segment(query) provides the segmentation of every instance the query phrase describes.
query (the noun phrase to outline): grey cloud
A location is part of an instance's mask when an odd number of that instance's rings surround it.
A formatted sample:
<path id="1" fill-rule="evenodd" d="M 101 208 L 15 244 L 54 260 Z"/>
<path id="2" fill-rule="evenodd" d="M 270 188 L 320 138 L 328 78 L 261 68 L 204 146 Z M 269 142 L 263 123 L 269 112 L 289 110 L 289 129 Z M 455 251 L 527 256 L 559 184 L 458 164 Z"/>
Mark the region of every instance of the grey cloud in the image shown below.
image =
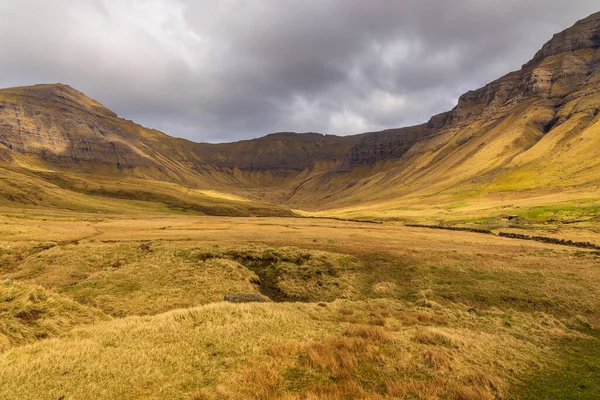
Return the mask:
<path id="1" fill-rule="evenodd" d="M 375 1 L 353 0 L 197 0 L 3 0 L 0 5 L 0 86 L 10 86 L 54 82 L 67 83 L 100 101 L 120 115 L 173 135 L 200 141 L 228 141 L 259 136 L 276 131 L 317 131 L 342 135 L 425 122 L 431 115 L 453 108 L 459 95 L 489 82 L 527 62 L 551 35 L 598 10 L 589 0 L 455 0 L 381 0 Z"/>

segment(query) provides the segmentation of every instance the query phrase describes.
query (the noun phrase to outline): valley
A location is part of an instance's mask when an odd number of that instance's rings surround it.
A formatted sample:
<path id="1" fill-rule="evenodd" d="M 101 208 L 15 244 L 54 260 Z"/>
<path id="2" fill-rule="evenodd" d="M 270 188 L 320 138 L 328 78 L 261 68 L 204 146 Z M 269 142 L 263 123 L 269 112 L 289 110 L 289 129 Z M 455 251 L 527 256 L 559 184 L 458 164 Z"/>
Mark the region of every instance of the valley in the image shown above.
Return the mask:
<path id="1" fill-rule="evenodd" d="M 553 37 L 526 65 L 481 88 L 462 94 L 455 108 L 419 125 L 345 136 L 314 133 L 276 132 L 260 138 L 229 143 L 199 143 L 173 137 L 122 118 L 103 105 L 66 84 L 50 84 L 0 89 L 0 399 L 182 399 L 187 400 L 262 399 L 446 399 L 469 400 L 508 399 L 600 399 L 600 13 L 593 14 Z M 265 302 L 234 303 L 224 299 L 233 294 Z"/>

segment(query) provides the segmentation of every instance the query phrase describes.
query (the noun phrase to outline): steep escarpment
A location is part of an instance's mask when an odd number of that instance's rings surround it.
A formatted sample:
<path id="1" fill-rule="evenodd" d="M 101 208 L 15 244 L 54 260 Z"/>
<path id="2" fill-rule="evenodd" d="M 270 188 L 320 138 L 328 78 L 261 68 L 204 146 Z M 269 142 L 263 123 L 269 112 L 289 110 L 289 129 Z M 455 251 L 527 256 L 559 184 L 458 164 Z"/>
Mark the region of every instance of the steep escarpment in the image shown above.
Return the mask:
<path id="1" fill-rule="evenodd" d="M 316 164 L 323 163 L 329 166 L 336 165 L 342 161 L 352 146 L 359 140 L 359 136 L 348 136 L 344 137 L 314 133 L 301 134 L 288 132 L 270 134 L 264 137 L 252 140 L 246 140 L 238 142 L 212 145 L 202 144 L 203 155 L 213 163 L 221 167 L 236 168 L 245 171 L 302 171 L 308 168 L 313 168 Z"/>
<path id="2" fill-rule="evenodd" d="M 531 61 L 524 65 L 525 68 L 537 65 L 547 58 L 558 54 L 575 51 L 588 48 L 600 48 L 600 26 L 598 26 L 598 20 L 600 20 L 600 13 L 596 13 L 578 22 L 572 27 L 554 35 L 552 39 L 545 44 L 536 54 Z"/>
<path id="3" fill-rule="evenodd" d="M 91 171 L 99 167 L 111 167 L 115 170 L 138 168 L 140 176 L 148 175 L 164 179 L 177 179 L 186 165 L 175 163 L 175 156 L 185 155 L 184 160 L 193 156 L 173 139 L 159 132 L 146 129 L 131 122 L 120 119 L 110 110 L 74 89 L 64 85 L 39 85 L 35 86 L 0 90 L 0 144 L 12 152 L 15 157 L 23 156 L 39 161 L 47 163 L 55 168 L 73 168 Z M 156 158 L 161 149 L 167 149 L 173 162 L 170 166 Z"/>
<path id="4" fill-rule="evenodd" d="M 171 182 L 195 189 L 214 190 L 245 195 L 257 200 L 264 199 L 280 202 L 285 201 L 290 190 L 308 177 L 340 166 L 351 147 L 360 139 L 361 135 L 344 137 L 314 133 L 276 133 L 258 139 L 222 144 L 195 143 L 181 139 L 176 139 L 162 133 L 120 118 L 101 104 L 67 85 L 53 84 L 0 90 L 0 160 L 9 165 L 39 170 L 57 171 L 62 174 L 83 174 L 93 177 L 121 179 L 136 179 Z M 52 179 L 52 183 L 58 184 L 65 188 L 81 188 L 78 179 Z M 123 197 L 122 188 L 118 192 L 87 188 L 87 193 L 100 193 Z M 37 175 L 46 180 L 58 175 Z M 265 192 L 262 187 L 271 188 Z"/>
<path id="5" fill-rule="evenodd" d="M 134 170 L 138 174 L 154 169 L 156 177 L 189 183 L 194 181 L 194 174 L 217 175 L 221 172 L 229 173 L 235 169 L 250 172 L 271 172 L 285 174 L 311 169 L 319 164 L 321 168 L 329 168 L 341 163 L 351 146 L 357 142 L 360 136 L 343 137 L 313 133 L 275 133 L 258 139 L 222 144 L 193 143 L 185 140 L 172 138 L 160 132 L 146 128 L 121 118 L 94 100 L 66 85 L 41 85 L 0 90 L 0 144 L 4 149 L 4 154 L 29 156 L 57 167 L 67 167 L 75 163 L 80 167 L 102 164 L 120 170 Z"/>
<path id="6" fill-rule="evenodd" d="M 573 99 L 591 95 L 596 92 L 597 76 L 599 61 L 596 53 L 600 45 L 600 12 L 578 22 L 572 27 L 556 35 L 537 52 L 533 59 L 524 65 L 521 70 L 513 72 L 479 89 L 467 92 L 460 97 L 457 105 L 452 111 L 433 117 L 427 124 L 412 128 L 386 131 L 374 134 L 369 139 L 365 138 L 353 153 L 360 154 L 378 154 L 377 160 L 401 157 L 405 152 L 405 146 L 398 146 L 402 151 L 394 151 L 394 143 L 397 137 L 407 136 L 405 143 L 413 144 L 429 136 L 449 130 L 468 127 L 473 123 L 481 121 L 492 122 L 503 118 L 516 109 L 526 107 L 527 103 L 533 101 L 544 107 L 560 107 Z M 540 113 L 538 120 L 533 120 L 542 133 L 546 133 L 560 121 L 554 119 L 559 110 L 555 111 L 550 119 L 545 113 Z M 375 161 L 376 156 L 356 157 L 366 163 Z M 393 144 L 387 147 L 376 137 Z M 588 104 L 588 111 L 595 112 L 596 108 Z M 580 106 L 577 111 L 583 111 Z"/>
<path id="7" fill-rule="evenodd" d="M 420 140 L 425 139 L 430 131 L 430 127 L 426 124 L 412 127 L 388 130 L 363 134 L 359 141 L 347 152 L 340 170 L 348 171 L 358 166 L 371 166 L 381 161 L 392 158 L 399 158 L 408 151 L 413 144 Z"/>
<path id="8" fill-rule="evenodd" d="M 252 199 L 227 195 L 239 182 L 225 169 L 220 169 L 208 159 L 202 159 L 196 143 L 174 138 L 120 118 L 100 104 L 69 86 L 57 84 L 53 85 L 41 85 L 0 90 L 0 185 L 0 204 L 7 206 L 66 208 L 77 210 L 122 212 L 129 209 L 188 210 L 211 215 L 292 215 L 287 208 Z"/>

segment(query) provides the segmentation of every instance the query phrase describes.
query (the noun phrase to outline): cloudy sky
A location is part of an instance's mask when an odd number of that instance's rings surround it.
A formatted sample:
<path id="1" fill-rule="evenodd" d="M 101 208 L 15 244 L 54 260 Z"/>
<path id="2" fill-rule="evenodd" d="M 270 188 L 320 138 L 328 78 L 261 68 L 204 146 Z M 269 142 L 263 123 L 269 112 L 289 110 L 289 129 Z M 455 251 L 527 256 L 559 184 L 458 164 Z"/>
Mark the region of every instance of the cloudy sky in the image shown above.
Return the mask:
<path id="1" fill-rule="evenodd" d="M 432 115 L 452 108 L 461 93 L 481 86 L 524 64 L 553 34 L 598 10 L 600 6 L 589 0 L 159 0 L 0 0 L 0 87 L 60 82 L 73 86 L 106 105 L 121 116 L 176 136 L 198 141 L 220 142 L 261 136 L 274 131 L 312 131 L 345 135 L 424 122 Z"/>

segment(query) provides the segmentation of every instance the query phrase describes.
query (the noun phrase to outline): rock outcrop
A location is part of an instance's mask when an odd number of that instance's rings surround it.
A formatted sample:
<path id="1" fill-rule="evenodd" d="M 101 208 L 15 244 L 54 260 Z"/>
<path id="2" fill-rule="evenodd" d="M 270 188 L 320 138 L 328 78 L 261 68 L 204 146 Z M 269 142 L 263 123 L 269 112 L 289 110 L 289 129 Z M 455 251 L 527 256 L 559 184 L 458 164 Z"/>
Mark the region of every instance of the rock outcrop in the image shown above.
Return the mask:
<path id="1" fill-rule="evenodd" d="M 573 26 L 561 32 L 554 35 L 552 39 L 545 44 L 528 63 L 523 66 L 523 69 L 534 67 L 538 65 L 546 58 L 563 53 L 572 52 L 583 49 L 596 49 L 600 48 L 600 11 L 584 19 L 579 21 Z"/>
<path id="2" fill-rule="evenodd" d="M 148 167 L 155 163 L 150 154 L 146 154 L 136 147 L 141 141 L 138 134 L 141 127 L 134 124 L 125 124 L 123 120 L 119 120 L 113 112 L 67 85 L 37 85 L 35 86 L 0 90 L 0 144 L 16 153 L 34 156 L 42 160 L 57 164 L 66 163 L 100 163 L 112 165 L 118 168 Z"/>
<path id="3" fill-rule="evenodd" d="M 305 133 L 301 134 L 288 132 L 270 134 L 261 138 L 232 143 L 218 144 L 213 145 L 201 144 L 198 147 L 204 158 L 221 167 L 236 168 L 245 171 L 301 171 L 314 168 L 318 163 L 324 163 L 329 167 L 341 163 L 352 146 L 359 141 L 360 136 L 349 136 L 343 137 L 332 135 L 325 135 L 317 133 Z"/>
<path id="4" fill-rule="evenodd" d="M 426 138 L 430 129 L 426 124 L 417 126 L 398 129 L 394 129 L 364 134 L 356 144 L 350 148 L 345 157 L 344 162 L 340 168 L 341 171 L 348 171 L 357 166 L 371 166 L 379 162 L 392 158 L 400 158 L 410 149 L 412 145 L 418 141 Z"/>

